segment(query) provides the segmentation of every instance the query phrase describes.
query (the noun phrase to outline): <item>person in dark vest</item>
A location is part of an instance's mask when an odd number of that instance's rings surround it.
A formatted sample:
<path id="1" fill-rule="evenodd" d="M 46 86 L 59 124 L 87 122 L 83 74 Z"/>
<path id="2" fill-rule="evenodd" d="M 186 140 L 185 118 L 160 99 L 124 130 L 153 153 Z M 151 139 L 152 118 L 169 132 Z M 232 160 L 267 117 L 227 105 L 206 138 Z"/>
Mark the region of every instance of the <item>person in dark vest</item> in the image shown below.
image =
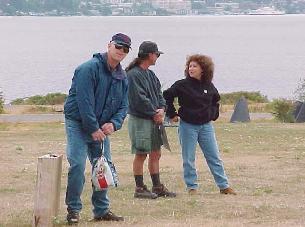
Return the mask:
<path id="1" fill-rule="evenodd" d="M 67 139 L 67 158 L 70 165 L 68 173 L 68 180 L 66 193 L 67 217 L 68 224 L 75 224 L 79 222 L 82 205 L 81 196 L 85 181 L 85 177 L 84 173 L 86 165 L 86 159 L 89 159 L 92 166 L 101 155 L 101 144 L 103 141 L 104 151 L 104 156 L 109 160 L 111 160 L 109 135 L 118 130 L 122 127 L 123 121 L 127 114 L 128 102 L 127 98 L 128 84 L 126 73 L 122 68 L 120 63 L 128 54 L 131 44 L 131 40 L 126 34 L 118 33 L 113 36 L 108 46 L 108 52 L 102 53 L 94 54 L 92 59 L 79 66 L 75 71 L 68 97 L 64 105 L 65 123 Z M 93 188 L 92 200 L 94 219 L 96 221 L 123 221 L 124 218 L 116 215 L 109 210 L 109 200 L 107 194 L 107 190 L 98 191 Z"/>
<path id="2" fill-rule="evenodd" d="M 184 179 L 189 195 L 198 194 L 197 172 L 195 166 L 196 146 L 198 142 L 203 153 L 214 179 L 222 194 L 236 194 L 233 189 L 229 186 L 228 180 L 224 170 L 223 162 L 220 158 L 218 147 L 212 122 L 216 120 L 219 116 L 219 107 L 220 95 L 212 82 L 214 70 L 214 65 L 211 58 L 204 55 L 197 54 L 188 57 L 185 68 L 185 79 L 176 81 L 171 87 L 162 93 L 166 101 L 167 107 L 166 115 L 170 118 L 172 122 L 178 122 L 180 117 L 179 128 L 179 137 L 181 146 L 183 163 Z M 177 113 L 174 103 L 176 96 L 178 99 L 179 109 Z"/>
<path id="3" fill-rule="evenodd" d="M 133 172 L 136 185 L 134 195 L 135 198 L 142 198 L 155 199 L 158 197 L 175 197 L 176 194 L 168 190 L 165 185 L 160 182 L 159 163 L 161 155 L 161 148 L 162 142 L 159 127 L 163 122 L 164 113 L 166 106 L 165 101 L 162 95 L 160 81 L 152 70 L 149 69 L 150 66 L 154 65 L 159 57 L 163 52 L 159 51 L 156 43 L 149 41 L 144 41 L 139 47 L 138 57 L 133 60 L 126 69 L 129 84 L 128 99 L 129 105 L 128 112 L 129 116 L 128 121 L 128 129 L 131 142 L 131 152 L 135 155 L 133 163 Z M 148 167 L 151 177 L 153 185 L 152 190 L 149 190 L 144 183 L 143 176 L 143 165 L 148 155 Z"/>

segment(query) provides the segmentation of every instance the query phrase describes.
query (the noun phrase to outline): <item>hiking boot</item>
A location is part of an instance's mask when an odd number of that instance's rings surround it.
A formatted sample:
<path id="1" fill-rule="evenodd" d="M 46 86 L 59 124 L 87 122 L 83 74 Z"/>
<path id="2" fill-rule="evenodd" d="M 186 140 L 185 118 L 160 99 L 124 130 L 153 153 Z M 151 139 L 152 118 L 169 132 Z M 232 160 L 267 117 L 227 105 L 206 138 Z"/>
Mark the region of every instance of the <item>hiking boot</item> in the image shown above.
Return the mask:
<path id="1" fill-rule="evenodd" d="M 74 212 L 70 211 L 71 212 L 68 212 L 66 219 L 69 225 L 76 224 L 79 222 L 80 216 L 78 212 Z"/>
<path id="2" fill-rule="evenodd" d="M 220 194 L 224 194 L 237 195 L 237 193 L 231 188 L 229 187 L 225 189 L 220 189 Z"/>
<path id="3" fill-rule="evenodd" d="M 115 215 L 114 213 L 109 210 L 104 216 L 100 217 L 94 217 L 94 221 L 124 221 L 124 218 L 120 216 Z"/>
<path id="4" fill-rule="evenodd" d="M 197 195 L 198 193 L 197 189 L 188 189 L 188 194 L 191 195 Z"/>
<path id="5" fill-rule="evenodd" d="M 162 184 L 158 185 L 160 186 L 153 186 L 152 188 L 152 192 L 158 195 L 158 197 L 172 197 L 170 198 L 176 197 L 176 193 L 172 192 L 171 192 Z"/>
<path id="6" fill-rule="evenodd" d="M 135 198 L 153 199 L 155 199 L 159 196 L 157 194 L 153 193 L 149 190 L 148 190 L 146 185 L 142 186 L 144 187 L 136 187 L 134 195 Z"/>

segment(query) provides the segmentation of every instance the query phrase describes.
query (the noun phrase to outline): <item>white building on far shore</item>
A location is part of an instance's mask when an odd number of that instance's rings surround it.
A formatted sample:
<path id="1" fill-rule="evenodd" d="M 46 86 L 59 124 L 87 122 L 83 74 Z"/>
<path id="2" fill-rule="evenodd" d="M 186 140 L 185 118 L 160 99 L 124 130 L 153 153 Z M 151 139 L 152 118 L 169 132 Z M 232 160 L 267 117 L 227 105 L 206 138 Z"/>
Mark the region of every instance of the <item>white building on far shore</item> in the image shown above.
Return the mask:
<path id="1" fill-rule="evenodd" d="M 183 15 L 185 14 L 189 14 L 191 11 L 191 0 L 151 0 L 151 2 L 154 7 L 163 9 L 168 11 L 172 13 Z"/>

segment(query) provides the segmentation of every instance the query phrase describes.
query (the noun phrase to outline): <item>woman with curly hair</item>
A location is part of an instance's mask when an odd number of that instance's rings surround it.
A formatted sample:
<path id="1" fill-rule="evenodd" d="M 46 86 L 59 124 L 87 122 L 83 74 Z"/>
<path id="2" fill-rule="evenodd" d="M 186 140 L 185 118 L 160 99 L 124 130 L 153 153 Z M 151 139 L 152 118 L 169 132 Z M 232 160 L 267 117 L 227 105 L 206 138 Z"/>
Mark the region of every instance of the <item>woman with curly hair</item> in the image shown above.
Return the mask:
<path id="1" fill-rule="evenodd" d="M 205 55 L 196 54 L 188 57 L 185 68 L 185 79 L 177 81 L 168 89 L 163 92 L 168 108 L 166 114 L 173 122 L 178 122 L 180 117 L 179 130 L 179 136 L 182 152 L 184 176 L 184 180 L 190 195 L 197 194 L 198 187 L 197 178 L 197 174 L 195 164 L 195 156 L 197 141 L 203 153 L 207 163 L 221 194 L 231 194 L 236 195 L 233 189 L 229 186 L 227 177 L 225 173 L 223 163 L 220 157 L 214 129 L 213 125 L 210 121 L 215 121 L 219 116 L 219 107 L 220 95 L 212 82 L 214 70 L 214 64 L 211 58 Z M 179 109 L 177 114 L 173 101 L 177 97 L 178 99 Z"/>

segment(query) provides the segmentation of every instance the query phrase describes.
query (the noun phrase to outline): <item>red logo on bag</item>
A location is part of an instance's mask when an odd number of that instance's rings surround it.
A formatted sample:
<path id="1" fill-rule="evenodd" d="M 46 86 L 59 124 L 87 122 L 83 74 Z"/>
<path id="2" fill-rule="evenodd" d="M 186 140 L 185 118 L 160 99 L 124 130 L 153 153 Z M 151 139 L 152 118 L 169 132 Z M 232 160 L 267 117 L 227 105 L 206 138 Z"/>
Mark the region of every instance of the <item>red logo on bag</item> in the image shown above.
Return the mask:
<path id="1" fill-rule="evenodd" d="M 108 186 L 106 179 L 104 176 L 99 176 L 98 179 L 98 181 L 100 188 L 107 188 Z"/>

